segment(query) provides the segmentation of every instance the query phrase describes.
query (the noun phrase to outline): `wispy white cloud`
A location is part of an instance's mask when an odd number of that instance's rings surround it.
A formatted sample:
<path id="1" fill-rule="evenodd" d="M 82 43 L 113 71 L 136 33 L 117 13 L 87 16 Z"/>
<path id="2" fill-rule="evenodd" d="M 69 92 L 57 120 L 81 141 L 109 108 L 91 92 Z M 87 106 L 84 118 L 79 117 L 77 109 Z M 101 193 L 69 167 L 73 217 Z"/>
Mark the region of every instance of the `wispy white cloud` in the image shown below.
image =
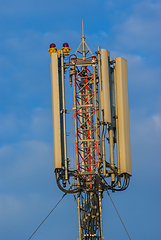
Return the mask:
<path id="1" fill-rule="evenodd" d="M 160 122 L 161 118 L 160 113 L 153 114 L 149 116 L 146 109 L 136 109 L 130 111 L 131 135 L 131 142 L 132 152 L 133 166 L 135 170 L 140 171 L 145 171 L 142 175 L 150 174 L 151 171 L 155 169 L 156 175 L 155 174 L 156 179 L 159 178 L 159 170 L 161 166 L 160 159 L 161 156 L 159 151 L 161 139 L 161 127 Z M 151 164 L 154 160 L 155 164 Z"/>
<path id="2" fill-rule="evenodd" d="M 0 122 L 1 120 L 0 129 L 0 134 L 1 136 L 4 135 L 2 136 L 6 135 L 8 137 L 14 133 L 15 134 L 17 129 L 19 125 L 19 124 L 14 114 L 10 113 L 4 114 L 6 113 L 2 114 L 1 112 L 0 117 Z"/>
<path id="3" fill-rule="evenodd" d="M 42 138 L 45 139 L 45 136 L 50 136 L 48 135 L 52 133 L 52 119 L 51 110 L 47 109 L 37 108 L 38 109 L 33 109 L 32 117 L 31 128 L 31 135 L 33 135 L 37 137 L 38 139 Z"/>
<path id="4" fill-rule="evenodd" d="M 41 180 L 48 169 L 45 169 L 51 167 L 51 172 L 53 172 L 53 162 L 52 158 L 53 154 L 52 148 L 52 144 L 38 141 L 36 141 L 30 140 L 32 141 L 27 141 L 15 143 L 9 145 L 5 145 L 0 148 L 0 152 L 1 174 L 1 178 L 4 178 L 3 183 L 4 185 L 4 181 L 9 184 L 14 182 L 12 181 L 16 181 L 15 187 L 17 188 L 18 185 L 22 187 L 22 183 L 28 184 L 26 183 L 27 179 L 32 178 L 37 179 L 38 175 Z"/>
<path id="5" fill-rule="evenodd" d="M 45 141 L 49 142 L 52 141 L 52 110 L 47 109 L 43 108 L 34 108 L 32 109 L 26 113 L 10 112 L 0 112 L 0 146 L 5 146 L 6 143 L 10 142 L 10 143 L 29 140 L 28 141 L 34 140 Z"/>
<path id="6" fill-rule="evenodd" d="M 161 32 L 158 29 L 160 28 L 161 22 L 161 17 L 160 13 L 161 9 L 161 3 L 159 2 L 143 1 L 141 2 L 136 4 L 134 9 L 132 13 L 122 22 L 117 24 L 114 28 L 116 35 L 117 40 L 116 40 L 118 47 L 123 46 L 127 48 L 125 49 L 138 51 L 142 48 L 144 50 L 152 52 L 153 51 L 158 52 L 158 50 L 161 50 L 160 45 Z"/>
<path id="7" fill-rule="evenodd" d="M 41 222 L 51 210 L 61 197 L 61 193 L 55 189 L 54 191 L 50 187 L 51 194 L 49 191 L 47 192 L 48 196 L 46 196 L 46 192 L 38 193 L 32 193 L 26 192 L 26 194 L 17 195 L 11 194 L 10 195 L 4 194 L 0 196 L 0 213 L 2 217 L 0 218 L 1 231 L 0 235 L 2 239 L 9 239 L 11 234 L 12 234 L 13 239 L 21 240 L 22 239 L 28 239 Z M 64 230 L 65 230 L 62 234 L 66 235 L 70 235 L 74 224 L 74 216 L 72 216 L 73 218 L 68 225 L 62 220 L 63 214 L 60 213 L 60 209 L 65 214 L 70 214 L 74 215 L 72 207 L 73 202 L 70 197 L 67 197 L 61 205 L 53 213 L 47 220 L 35 235 L 34 238 L 37 239 L 45 239 L 41 235 L 45 233 L 46 239 L 50 239 L 53 234 L 58 237 L 60 233 L 59 229 L 62 222 L 64 223 Z M 69 206 L 66 209 L 65 203 Z"/>
<path id="8" fill-rule="evenodd" d="M 30 115 L 26 119 L 24 115 L 21 119 L 18 115 L 9 113 L 7 114 L 1 113 L 0 117 L 1 123 L 0 134 L 1 138 L 0 153 L 0 158 L 1 172 L 0 177 L 4 181 L 0 181 L 3 186 L 7 188 L 15 181 L 14 188 L 16 189 L 21 186 L 28 183 L 28 179 L 31 178 L 35 179 L 38 178 L 44 179 L 44 178 L 48 170 L 53 174 L 53 157 L 52 134 L 52 122 L 51 115 L 48 110 L 39 108 L 32 110 Z M 39 170 L 42 169 L 42 172 Z M 7 184 L 7 186 L 4 185 Z"/>
<path id="9" fill-rule="evenodd" d="M 3 219 L 1 218 L 1 224 L 2 226 L 4 222 L 6 223 L 8 219 L 9 221 L 9 216 L 13 218 L 14 215 L 15 217 L 17 213 L 18 214 L 23 210 L 24 206 L 24 201 L 23 203 L 20 199 L 16 199 L 18 198 L 13 196 L 14 195 L 8 196 L 10 195 L 1 194 L 0 197 L 0 213 L 2 217 L 3 215 Z"/>
<path id="10" fill-rule="evenodd" d="M 161 114 L 157 114 L 152 117 L 154 124 L 155 125 L 153 125 L 158 135 L 160 135 L 161 133 Z"/>
<path id="11" fill-rule="evenodd" d="M 62 192 L 56 187 L 53 169 L 53 153 L 51 144 L 38 141 L 26 141 L 8 145 L 0 148 L 0 207 L 1 220 L 0 221 L 1 231 L 0 235 L 2 239 L 8 239 L 11 233 L 17 240 L 28 239 L 35 229 L 46 216 L 62 196 Z M 47 221 L 45 229 L 41 228 L 41 230 L 36 234 L 35 239 L 43 239 L 39 234 L 48 229 L 48 233 L 46 233 L 46 239 L 51 239 L 47 234 L 57 236 L 61 233 L 57 230 L 64 221 L 64 233 L 63 234 L 70 235 L 74 225 L 74 209 L 72 200 L 73 196 L 68 196 L 54 212 Z M 62 221 L 63 214 L 69 215 L 73 217 L 69 225 L 65 224 L 66 220 Z M 15 229 L 19 229 L 19 231 L 15 231 Z M 64 205 L 67 204 L 68 208 Z"/>

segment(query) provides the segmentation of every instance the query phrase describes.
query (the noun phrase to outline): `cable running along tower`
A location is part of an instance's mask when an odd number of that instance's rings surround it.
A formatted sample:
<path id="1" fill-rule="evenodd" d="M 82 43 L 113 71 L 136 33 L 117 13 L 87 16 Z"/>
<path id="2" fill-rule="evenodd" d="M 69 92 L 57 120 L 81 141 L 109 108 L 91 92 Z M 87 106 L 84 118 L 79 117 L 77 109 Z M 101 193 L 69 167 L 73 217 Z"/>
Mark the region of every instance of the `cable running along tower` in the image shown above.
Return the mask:
<path id="1" fill-rule="evenodd" d="M 50 44 L 51 68 L 52 98 L 53 122 L 54 154 L 54 166 L 57 184 L 62 192 L 74 194 L 77 202 L 78 212 L 78 221 L 79 235 L 78 240 L 103 240 L 102 219 L 102 205 L 103 191 L 112 190 L 112 192 L 125 190 L 128 186 L 132 174 L 131 167 L 130 139 L 129 124 L 128 92 L 127 73 L 127 61 L 120 57 L 113 59 L 110 58 L 110 53 L 105 49 L 98 47 L 96 52 L 92 53 L 85 40 L 83 25 L 82 21 L 82 33 L 81 42 L 75 53 L 70 55 L 69 43 L 64 43 L 62 50 L 57 51 L 55 43 Z M 64 77 L 67 70 L 69 73 L 69 83 L 72 89 L 74 128 L 74 162 L 72 167 L 72 162 L 67 156 L 66 117 L 67 111 L 65 107 L 65 84 Z"/>

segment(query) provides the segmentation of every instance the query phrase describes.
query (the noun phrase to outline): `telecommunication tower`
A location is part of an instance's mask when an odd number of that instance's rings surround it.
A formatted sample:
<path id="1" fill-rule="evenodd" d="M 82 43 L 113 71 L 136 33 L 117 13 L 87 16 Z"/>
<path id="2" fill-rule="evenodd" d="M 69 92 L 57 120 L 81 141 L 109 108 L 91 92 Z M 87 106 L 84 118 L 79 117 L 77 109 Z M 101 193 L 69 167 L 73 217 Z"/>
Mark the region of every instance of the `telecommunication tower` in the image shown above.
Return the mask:
<path id="1" fill-rule="evenodd" d="M 78 216 L 79 240 L 103 240 L 102 217 L 102 200 L 104 191 L 110 190 L 114 191 L 123 191 L 128 187 L 131 175 L 131 161 L 130 142 L 129 119 L 128 94 L 127 69 L 127 61 L 121 57 L 110 59 L 110 53 L 105 49 L 98 47 L 96 52 L 92 53 L 85 40 L 82 21 L 82 33 L 81 42 L 78 48 L 74 54 L 70 54 L 69 43 L 64 43 L 62 50 L 57 51 L 55 43 L 50 44 L 51 68 L 52 98 L 53 126 L 54 152 L 54 168 L 58 187 L 64 192 L 74 194 L 78 208 Z M 64 77 L 68 70 L 69 74 L 69 83 L 72 89 L 73 106 L 74 132 L 75 137 L 74 141 L 75 149 L 73 166 L 69 166 L 70 160 L 67 156 L 66 116 L 67 111 L 65 105 L 65 84 Z"/>

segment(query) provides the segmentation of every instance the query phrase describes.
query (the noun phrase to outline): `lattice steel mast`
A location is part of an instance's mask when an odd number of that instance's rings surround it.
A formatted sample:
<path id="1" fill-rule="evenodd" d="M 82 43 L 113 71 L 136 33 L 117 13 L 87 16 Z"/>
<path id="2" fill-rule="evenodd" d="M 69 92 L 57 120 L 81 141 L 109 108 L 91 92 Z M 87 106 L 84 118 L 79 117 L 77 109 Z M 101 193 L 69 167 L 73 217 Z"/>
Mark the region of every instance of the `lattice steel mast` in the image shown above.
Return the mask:
<path id="1" fill-rule="evenodd" d="M 80 44 L 74 55 L 69 55 L 70 48 L 67 43 L 63 44 L 62 50 L 57 50 L 55 44 L 50 44 L 52 90 L 53 116 L 54 150 L 54 162 L 56 178 L 58 186 L 61 190 L 67 193 L 77 193 L 78 216 L 79 240 L 88 239 L 96 240 L 103 239 L 102 226 L 102 202 L 103 192 L 109 189 L 113 191 L 118 191 L 125 190 L 128 186 L 131 174 L 131 161 L 130 146 L 129 123 L 128 101 L 127 78 L 127 67 L 126 60 L 122 58 L 110 59 L 108 50 L 97 48 L 97 52 L 92 53 L 85 40 L 82 20 L 82 36 Z M 65 69 L 69 69 L 69 80 L 73 90 L 73 108 L 74 114 L 75 142 L 75 153 L 76 169 L 69 168 L 69 159 L 67 158 L 66 125 L 65 94 L 64 81 L 64 75 Z M 113 151 L 116 144 L 118 151 Z M 117 165 L 116 163 L 114 155 L 117 155 Z M 107 141 L 109 148 L 104 146 Z M 108 151 L 110 160 L 107 160 Z"/>

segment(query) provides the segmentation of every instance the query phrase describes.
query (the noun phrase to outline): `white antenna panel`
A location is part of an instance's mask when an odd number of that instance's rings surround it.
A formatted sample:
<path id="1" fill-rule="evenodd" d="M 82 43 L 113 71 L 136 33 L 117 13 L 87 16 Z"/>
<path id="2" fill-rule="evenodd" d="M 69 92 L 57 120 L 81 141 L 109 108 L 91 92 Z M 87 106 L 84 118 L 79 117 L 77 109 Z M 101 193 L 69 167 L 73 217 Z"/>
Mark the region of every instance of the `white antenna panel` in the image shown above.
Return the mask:
<path id="1" fill-rule="evenodd" d="M 128 95 L 127 69 L 127 61 L 120 57 L 115 59 L 114 81 L 115 83 L 115 94 L 116 114 L 117 115 L 116 124 L 118 137 L 117 148 L 117 157 L 119 172 L 119 174 L 126 173 L 127 173 L 132 176 L 131 165 L 131 156 L 130 141 L 130 137 L 129 116 Z"/>
<path id="2" fill-rule="evenodd" d="M 52 98 L 52 104 L 53 122 L 53 138 L 54 144 L 54 167 L 55 169 L 63 167 L 62 166 L 61 159 L 62 159 L 61 154 L 61 138 L 60 119 L 60 103 L 59 88 L 59 84 L 58 65 L 58 60 L 57 53 L 51 53 L 51 80 Z"/>
<path id="3" fill-rule="evenodd" d="M 102 72 L 102 98 L 101 96 L 102 105 L 104 112 L 104 121 L 111 124 L 111 112 L 110 99 L 110 95 L 109 78 L 109 70 L 108 55 L 108 51 L 105 49 L 101 49 L 101 56 Z"/>

